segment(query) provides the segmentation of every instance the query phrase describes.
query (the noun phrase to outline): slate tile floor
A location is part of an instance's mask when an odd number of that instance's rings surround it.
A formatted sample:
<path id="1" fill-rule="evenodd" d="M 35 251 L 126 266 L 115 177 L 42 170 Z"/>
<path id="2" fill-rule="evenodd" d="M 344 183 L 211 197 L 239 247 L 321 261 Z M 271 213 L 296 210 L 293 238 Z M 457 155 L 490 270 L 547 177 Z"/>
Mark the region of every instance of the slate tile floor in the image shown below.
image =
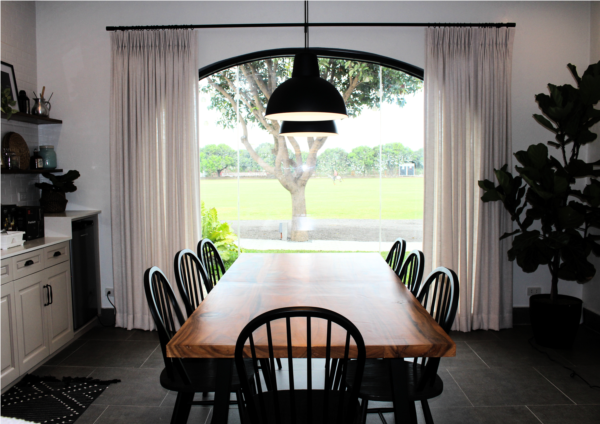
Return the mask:
<path id="1" fill-rule="evenodd" d="M 542 424 L 600 424 L 600 389 L 591 389 L 580 380 L 571 378 L 570 372 L 531 347 L 528 342 L 532 332 L 527 325 L 508 330 L 450 334 L 457 344 L 457 357 L 442 359 L 439 373 L 444 382 L 444 394 L 430 401 L 435 424 L 490 424 L 495 423 Z M 102 379 L 122 379 L 121 383 L 110 386 L 78 420 L 76 424 L 135 423 L 169 423 L 176 396 L 160 387 L 159 376 L 164 365 L 156 333 L 109 328 L 95 327 L 33 373 L 58 376 L 90 376 Z M 558 361 L 576 370 L 592 384 L 600 385 L 600 334 L 581 327 L 574 350 L 566 351 L 541 348 Z M 188 423 L 210 423 L 212 408 L 194 406 Z M 231 409 L 229 422 L 236 424 L 240 421 L 236 408 Z M 381 422 L 377 414 L 369 414 L 368 424 L 376 424 Z M 393 414 L 385 414 L 386 421 L 393 424 Z M 418 405 L 420 423 L 424 421 Z"/>

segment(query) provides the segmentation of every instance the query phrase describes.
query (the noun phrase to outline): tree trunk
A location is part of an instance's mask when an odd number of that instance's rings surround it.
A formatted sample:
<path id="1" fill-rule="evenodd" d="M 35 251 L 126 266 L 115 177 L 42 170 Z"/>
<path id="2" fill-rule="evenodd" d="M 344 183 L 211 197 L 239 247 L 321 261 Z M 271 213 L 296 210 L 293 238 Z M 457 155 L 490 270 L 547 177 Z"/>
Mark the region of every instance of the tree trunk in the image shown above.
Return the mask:
<path id="1" fill-rule="evenodd" d="M 304 242 L 308 241 L 308 232 L 306 226 L 306 221 L 307 217 L 306 212 L 305 185 L 300 185 L 292 191 L 290 191 L 292 199 L 292 220 L 291 241 Z"/>

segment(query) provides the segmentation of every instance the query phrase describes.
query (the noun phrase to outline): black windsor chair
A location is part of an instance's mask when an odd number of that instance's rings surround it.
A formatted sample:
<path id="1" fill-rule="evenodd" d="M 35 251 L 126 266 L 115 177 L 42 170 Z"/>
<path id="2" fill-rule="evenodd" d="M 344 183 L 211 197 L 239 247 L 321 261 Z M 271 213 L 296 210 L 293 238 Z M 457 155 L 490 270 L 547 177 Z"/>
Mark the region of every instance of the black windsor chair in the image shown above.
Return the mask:
<path id="1" fill-rule="evenodd" d="M 458 307 L 459 287 L 459 281 L 457 276 L 453 271 L 443 267 L 438 267 L 427 278 L 417 296 L 419 301 L 446 333 L 448 333 L 454 321 Z M 412 409 L 411 414 L 415 423 L 416 417 L 415 401 L 421 401 L 426 424 L 433 424 L 433 420 L 427 400 L 439 396 L 443 390 L 443 383 L 437 372 L 441 358 L 414 358 L 413 362 L 405 361 L 407 372 L 409 391 L 409 397 Z M 363 409 L 371 413 L 379 413 L 382 422 L 386 422 L 382 414 L 386 412 L 394 412 L 394 408 L 386 408 L 368 409 L 368 401 L 392 402 L 393 399 L 388 360 L 374 360 L 368 359 L 365 364 L 361 388 L 358 395 L 363 401 Z M 346 382 L 350 387 L 353 383 L 354 368 L 353 361 L 349 364 Z M 366 413 L 363 417 L 363 423 L 366 423 Z"/>
<path id="2" fill-rule="evenodd" d="M 406 250 L 407 244 L 405 240 L 401 238 L 397 238 L 394 242 L 392 247 L 389 252 L 386 258 L 386 261 L 391 268 L 398 274 L 398 270 L 402 264 Z"/>
<path id="3" fill-rule="evenodd" d="M 210 239 L 202 239 L 198 244 L 197 248 L 199 257 L 211 282 L 212 287 L 216 286 L 217 283 L 225 272 L 225 267 L 222 259 L 216 247 Z"/>
<path id="4" fill-rule="evenodd" d="M 354 324 L 344 317 L 330 310 L 311 307 L 289 307 L 269 311 L 253 319 L 241 332 L 236 343 L 235 360 L 238 372 L 246 373 L 247 362 L 243 358 L 251 356 L 253 365 L 256 370 L 258 358 L 255 338 L 260 337 L 265 338 L 269 350 L 260 352 L 262 357 L 267 355 L 272 368 L 276 353 L 287 357 L 289 369 L 288 376 L 289 388 L 283 389 L 284 374 L 278 382 L 277 373 L 265 373 L 265 378 L 270 379 L 270 389 L 264 391 L 260 379 L 255 379 L 255 385 L 251 386 L 249 381 L 242 381 L 242 392 L 244 409 L 251 424 L 309 424 L 358 423 L 361 416 L 358 393 L 361 384 L 362 372 L 366 356 L 366 348 L 361 334 Z M 313 388 L 312 359 L 315 352 L 311 338 L 313 326 L 317 327 L 319 321 L 326 321 L 327 340 L 323 354 L 325 358 L 325 381 L 322 389 Z M 346 332 L 344 352 L 338 351 L 336 356 L 344 355 L 339 360 L 340 365 L 334 370 L 330 367 L 332 350 L 331 346 L 332 322 Z M 299 367 L 299 373 L 306 373 L 307 389 L 300 389 L 296 387 L 294 371 L 293 352 L 296 348 L 306 354 L 307 368 Z M 346 380 L 347 364 L 354 363 L 353 390 L 342 383 Z M 306 333 L 306 342 L 299 346 L 292 346 L 292 334 Z M 357 360 L 349 361 L 349 353 L 352 337 L 357 354 Z M 274 343 L 274 336 L 281 336 Z"/>
<path id="5" fill-rule="evenodd" d="M 425 258 L 423 253 L 418 250 L 413 250 L 408 254 L 401 267 L 399 267 L 398 276 L 411 292 L 412 294 L 416 296 L 421 285 L 424 271 Z"/>
<path id="6" fill-rule="evenodd" d="M 174 259 L 174 272 L 178 290 L 183 300 L 188 318 L 200 304 L 204 300 L 205 294 L 209 293 L 213 287 L 204 267 L 196 254 L 191 249 L 185 249 L 178 252 Z"/>
<path id="7" fill-rule="evenodd" d="M 190 359 L 168 358 L 166 354 L 166 346 L 176 332 L 176 325 L 180 326 L 185 322 L 171 286 L 163 272 L 157 266 L 147 269 L 144 276 L 144 285 L 146 296 L 150 311 L 158 331 L 161 349 L 166 368 L 161 372 L 160 379 L 161 386 L 167 389 L 178 393 L 171 420 L 171 424 L 179 424 L 187 422 L 192 405 L 213 405 L 214 401 L 210 400 L 202 401 L 194 401 L 194 393 L 201 393 L 214 392 L 217 384 L 217 359 Z M 238 375 L 234 370 L 232 377 L 231 390 L 236 393 L 238 399 L 241 399 Z M 246 369 L 247 380 L 253 380 L 252 364 L 248 363 Z M 240 417 L 242 420 L 242 413 L 240 409 Z"/>

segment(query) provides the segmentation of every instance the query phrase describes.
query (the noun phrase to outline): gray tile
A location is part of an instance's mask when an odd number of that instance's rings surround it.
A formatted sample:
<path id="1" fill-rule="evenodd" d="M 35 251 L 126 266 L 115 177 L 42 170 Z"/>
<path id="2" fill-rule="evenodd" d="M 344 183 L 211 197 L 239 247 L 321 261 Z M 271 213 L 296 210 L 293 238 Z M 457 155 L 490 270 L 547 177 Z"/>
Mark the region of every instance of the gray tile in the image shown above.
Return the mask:
<path id="1" fill-rule="evenodd" d="M 130 332 L 131 334 L 129 338 L 127 338 L 127 340 L 150 341 L 154 341 L 158 342 L 159 341 L 158 332 L 156 331 L 133 330 L 132 330 Z"/>
<path id="2" fill-rule="evenodd" d="M 553 366 L 535 367 L 539 372 L 556 386 L 556 387 L 577 404 L 596 404 L 600 405 L 600 390 L 591 388 L 579 378 L 570 376 L 570 371 L 558 365 Z M 574 370 L 592 385 L 600 386 L 600 367 L 573 367 Z"/>
<path id="3" fill-rule="evenodd" d="M 62 379 L 62 377 L 88 377 L 95 369 L 95 367 L 64 366 L 44 365 L 32 372 L 33 375 L 42 376 L 53 376 L 57 378 Z"/>
<path id="4" fill-rule="evenodd" d="M 536 417 L 524 406 L 508 406 L 506 407 L 487 407 L 465 408 L 456 408 L 452 407 L 441 409 L 432 409 L 432 415 L 436 424 L 503 424 L 507 423 L 516 424 L 540 424 Z"/>
<path id="5" fill-rule="evenodd" d="M 431 408 L 462 407 L 470 407 L 472 405 L 461 389 L 456 383 L 448 371 L 444 370 L 439 370 L 438 373 L 444 384 L 444 389 L 441 395 L 428 401 Z"/>
<path id="6" fill-rule="evenodd" d="M 529 405 L 569 404 L 573 403 L 534 369 L 530 367 L 522 367 L 518 368 L 493 368 L 486 370 L 470 369 L 449 371 L 454 379 L 474 406 Z"/>
<path id="7" fill-rule="evenodd" d="M 476 330 L 478 331 L 465 332 L 455 331 L 451 331 L 449 335 L 453 341 L 457 342 L 460 341 L 474 341 L 495 340 L 499 340 L 498 332 L 494 331 L 490 331 Z"/>
<path id="8" fill-rule="evenodd" d="M 465 369 L 469 368 L 487 369 L 489 368 L 473 350 L 472 350 L 467 342 L 456 341 L 456 357 L 446 357 L 441 359 L 439 367 L 451 370 L 454 369 Z"/>
<path id="9" fill-rule="evenodd" d="M 77 424 L 94 424 L 99 417 L 103 414 L 108 407 L 107 405 L 101 405 L 91 404 L 87 409 L 77 420 Z"/>
<path id="10" fill-rule="evenodd" d="M 95 404 L 114 405 L 147 406 L 160 406 L 167 394 L 167 390 L 161 387 L 159 381 L 161 370 L 156 369 L 114 368 L 98 368 L 92 373 L 92 377 L 102 380 L 121 379 L 120 383 L 111 385 L 96 399 Z"/>
<path id="11" fill-rule="evenodd" d="M 513 328 L 500 330 L 501 331 L 496 332 L 497 337 L 502 340 L 516 340 L 525 341 L 534 336 L 530 325 L 521 325 L 519 326 L 514 326 Z"/>
<path id="12" fill-rule="evenodd" d="M 545 424 L 563 424 L 567 423 L 588 424 L 597 424 L 600 420 L 600 405 L 578 405 L 574 406 L 568 405 L 559 405 L 557 406 L 547 406 L 543 407 L 537 406 L 531 406 L 529 407 L 536 416 Z"/>
<path id="13" fill-rule="evenodd" d="M 107 327 L 94 327 L 89 331 L 81 336 L 79 340 L 90 340 L 113 341 L 126 340 L 133 335 L 133 331 L 129 331 L 123 328 Z"/>
<path id="14" fill-rule="evenodd" d="M 116 367 L 134 367 L 138 368 L 147 360 L 158 345 L 158 342 L 135 341 L 90 341 L 83 346 L 68 358 L 68 364 L 77 366 Z"/>
<path id="15" fill-rule="evenodd" d="M 468 346 L 490 367 L 538 366 L 552 363 L 545 354 L 536 350 L 525 341 L 508 340 L 506 341 L 489 341 L 481 342 L 475 341 L 471 342 L 467 342 Z"/>
<path id="16" fill-rule="evenodd" d="M 61 363 L 82 346 L 88 342 L 84 340 L 77 339 L 67 346 L 61 351 L 47 361 L 46 361 L 45 365 L 57 365 Z"/>
<path id="17" fill-rule="evenodd" d="M 159 344 L 152 353 L 143 364 L 140 368 L 158 368 L 162 369 L 165 368 L 165 364 L 162 352 Z"/>
<path id="18" fill-rule="evenodd" d="M 113 405 L 107 407 L 100 417 L 95 422 L 95 424 L 143 424 L 166 423 L 170 423 L 172 412 L 172 408 L 149 407 L 131 406 L 111 406 Z M 195 421 L 201 423 L 204 421 Z"/>

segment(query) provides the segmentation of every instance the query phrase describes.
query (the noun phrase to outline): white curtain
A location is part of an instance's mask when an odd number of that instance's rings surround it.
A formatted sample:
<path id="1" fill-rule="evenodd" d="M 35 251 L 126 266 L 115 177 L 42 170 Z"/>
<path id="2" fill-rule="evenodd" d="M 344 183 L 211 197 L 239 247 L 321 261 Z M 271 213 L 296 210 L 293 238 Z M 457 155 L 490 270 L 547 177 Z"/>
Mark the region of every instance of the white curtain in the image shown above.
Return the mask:
<path id="1" fill-rule="evenodd" d="M 513 28 L 428 28 L 426 34 L 426 62 L 424 78 L 425 102 L 425 150 L 424 154 L 425 184 L 423 246 L 428 270 L 444 265 L 457 273 L 460 283 L 459 309 L 453 329 L 463 331 L 512 327 L 512 263 L 507 260 L 507 251 L 510 247 L 510 238 L 500 242 L 498 237 L 512 229 L 511 219 L 499 202 L 483 204 L 480 198 L 482 193 L 476 181 L 486 178 L 495 181 L 493 170 L 507 163 L 512 170 L 511 111 L 511 83 Z"/>
<path id="2" fill-rule="evenodd" d="M 197 125 L 198 103 L 198 53 L 197 32 L 188 30 L 163 30 L 159 31 L 119 31 L 111 33 L 112 51 L 111 109 L 110 114 L 111 190 L 111 208 L 114 288 L 117 313 L 116 326 L 149 330 L 154 327 L 148 308 L 143 286 L 143 276 L 146 269 L 152 266 L 159 266 L 174 285 L 173 258 L 177 251 L 186 248 L 194 248 L 200 237 L 199 172 L 199 159 Z"/>

